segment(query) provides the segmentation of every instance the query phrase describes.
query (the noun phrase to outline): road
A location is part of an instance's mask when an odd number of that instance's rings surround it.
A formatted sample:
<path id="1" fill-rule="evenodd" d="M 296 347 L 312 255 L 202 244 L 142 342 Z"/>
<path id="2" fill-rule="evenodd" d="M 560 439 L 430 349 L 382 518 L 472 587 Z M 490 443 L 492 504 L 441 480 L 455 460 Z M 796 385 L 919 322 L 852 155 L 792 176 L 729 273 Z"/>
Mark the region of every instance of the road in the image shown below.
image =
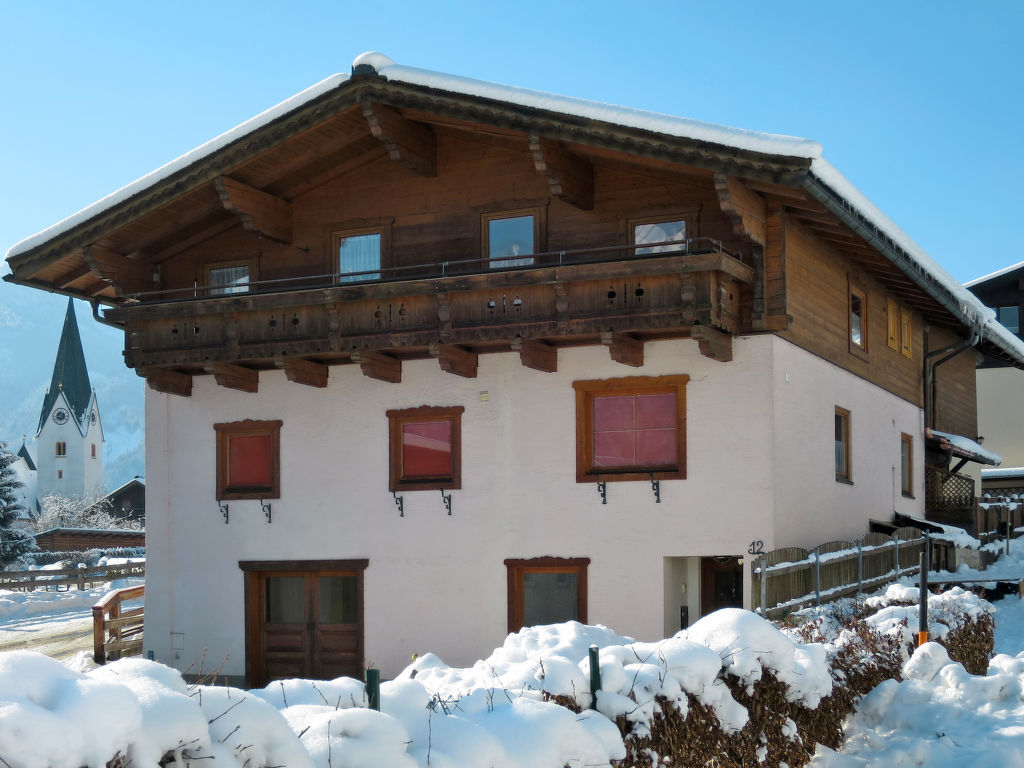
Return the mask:
<path id="1" fill-rule="evenodd" d="M 0 651 L 32 650 L 62 661 L 71 660 L 79 651 L 92 650 L 92 619 L 90 609 L 79 611 L 37 615 L 8 620 L 0 624 Z"/>

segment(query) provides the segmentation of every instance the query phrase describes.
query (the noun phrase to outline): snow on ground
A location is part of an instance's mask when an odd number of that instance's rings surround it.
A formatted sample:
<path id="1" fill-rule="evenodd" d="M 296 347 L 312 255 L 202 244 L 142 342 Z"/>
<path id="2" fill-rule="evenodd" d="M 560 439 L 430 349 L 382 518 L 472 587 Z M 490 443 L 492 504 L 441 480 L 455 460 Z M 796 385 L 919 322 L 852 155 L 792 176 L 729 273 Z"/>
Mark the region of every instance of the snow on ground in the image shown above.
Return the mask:
<path id="1" fill-rule="evenodd" d="M 637 642 L 605 628 L 569 623 L 522 630 L 472 667 L 456 670 L 431 653 L 419 658 L 394 680 L 381 685 L 381 712 L 368 709 L 362 682 L 350 679 L 276 682 L 256 691 L 186 684 L 177 671 L 138 657 L 96 668 L 84 652 L 67 665 L 27 650 L 0 653 L 0 764 L 18 768 L 101 766 L 123 748 L 135 768 L 154 768 L 169 750 L 178 756 L 177 766 L 248 766 L 444 768 L 554 768 L 608 765 L 625 752 L 613 718 L 623 714 L 641 730 L 653 712 L 654 695 L 664 695 L 686 708 L 686 691 L 714 709 L 726 729 L 742 728 L 748 715 L 717 678 L 723 668 L 752 684 L 767 667 L 788 684 L 791 698 L 812 706 L 832 689 L 822 645 L 799 643 L 752 613 L 728 609 L 706 617 L 675 637 L 653 643 Z M 986 677 L 970 676 L 934 642 L 917 650 L 904 666 L 904 682 L 887 681 L 865 697 L 846 727 L 846 741 L 840 753 L 819 746 L 813 768 L 1024 766 L 1024 601 L 1013 595 L 996 603 L 996 653 Z M 0 593 L 0 637 L 37 621 L 55 626 L 87 611 L 107 591 Z M 590 708 L 588 646 L 598 645 L 602 680 L 596 711 Z M 1024 558 L 1015 554 L 983 573 L 994 578 L 1024 575 Z M 547 699 L 564 696 L 584 708 L 580 715 Z M 909 581 L 892 589 L 909 597 L 914 590 Z M 938 600 L 975 600 L 960 591 Z"/>

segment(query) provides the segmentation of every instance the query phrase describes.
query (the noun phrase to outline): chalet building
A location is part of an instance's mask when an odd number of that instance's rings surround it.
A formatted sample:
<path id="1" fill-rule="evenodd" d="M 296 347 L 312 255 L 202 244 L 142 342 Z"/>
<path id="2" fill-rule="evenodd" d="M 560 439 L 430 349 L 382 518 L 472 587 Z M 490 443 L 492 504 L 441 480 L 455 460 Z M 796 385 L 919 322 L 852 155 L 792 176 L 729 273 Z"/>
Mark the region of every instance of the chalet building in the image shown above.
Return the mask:
<path id="1" fill-rule="evenodd" d="M 925 514 L 925 428 L 971 437 L 977 434 L 973 351 L 979 350 L 1016 367 L 1024 366 L 1024 344 L 988 321 L 990 313 L 826 163 L 816 142 L 744 131 L 423 71 L 369 53 L 355 60 L 351 74 L 331 77 L 10 250 L 11 281 L 105 304 L 104 320 L 125 328 L 125 363 L 146 379 L 147 543 L 146 651 L 184 670 L 205 655 L 252 686 L 278 677 L 355 675 L 368 659 L 393 676 L 417 653 L 436 652 L 451 664 L 470 663 L 523 625 L 576 618 L 653 640 L 722 605 L 750 604 L 750 553 L 863 535 L 871 518 Z"/>
<path id="2" fill-rule="evenodd" d="M 1000 495 L 1024 493 L 1024 411 L 1021 407 L 1021 394 L 1024 390 L 1024 374 L 1017 368 L 996 357 L 982 356 L 977 373 L 978 409 L 978 431 L 985 439 L 985 445 L 1005 458 L 1005 467 L 981 469 L 982 491 Z M 1024 261 L 969 282 L 964 285 L 985 304 L 995 310 L 998 321 L 1011 333 L 1021 339 L 1021 322 L 1024 305 Z"/>

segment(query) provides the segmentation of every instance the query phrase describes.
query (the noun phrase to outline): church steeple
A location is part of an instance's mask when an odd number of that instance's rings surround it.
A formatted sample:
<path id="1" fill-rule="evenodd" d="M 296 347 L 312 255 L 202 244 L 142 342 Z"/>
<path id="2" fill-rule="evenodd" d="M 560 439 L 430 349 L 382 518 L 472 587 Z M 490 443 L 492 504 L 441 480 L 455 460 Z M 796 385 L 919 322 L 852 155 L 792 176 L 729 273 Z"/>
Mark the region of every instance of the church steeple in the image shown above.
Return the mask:
<path id="1" fill-rule="evenodd" d="M 37 433 L 41 431 L 59 396 L 63 394 L 79 426 L 84 427 L 89 415 L 89 409 L 92 391 L 73 304 L 73 300 L 69 298 L 61 337 L 57 352 L 50 385 L 42 406 Z"/>

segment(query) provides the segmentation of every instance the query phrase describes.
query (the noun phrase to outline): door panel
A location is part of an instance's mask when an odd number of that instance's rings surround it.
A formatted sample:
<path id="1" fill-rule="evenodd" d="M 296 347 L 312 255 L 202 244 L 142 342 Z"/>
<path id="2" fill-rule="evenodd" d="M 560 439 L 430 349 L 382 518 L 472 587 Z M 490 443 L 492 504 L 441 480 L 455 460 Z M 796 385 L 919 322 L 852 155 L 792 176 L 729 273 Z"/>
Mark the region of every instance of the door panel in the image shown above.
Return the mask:
<path id="1" fill-rule="evenodd" d="M 720 609 L 728 607 L 743 608 L 743 572 L 742 559 L 737 556 L 719 556 L 717 557 L 703 557 L 701 563 L 701 615 L 703 616 Z"/>

